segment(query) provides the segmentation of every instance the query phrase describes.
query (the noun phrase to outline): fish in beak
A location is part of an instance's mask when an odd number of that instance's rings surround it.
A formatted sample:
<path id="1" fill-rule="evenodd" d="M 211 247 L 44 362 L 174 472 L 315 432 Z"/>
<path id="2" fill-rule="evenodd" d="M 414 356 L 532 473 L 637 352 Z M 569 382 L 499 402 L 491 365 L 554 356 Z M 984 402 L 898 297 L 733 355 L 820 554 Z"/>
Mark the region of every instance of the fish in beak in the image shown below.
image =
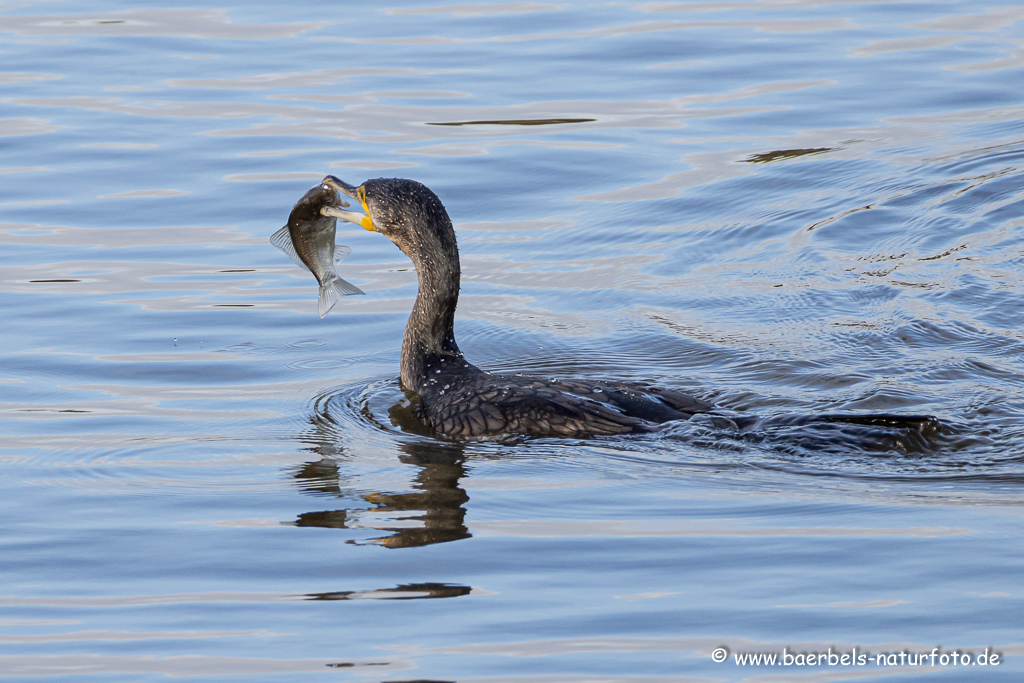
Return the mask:
<path id="1" fill-rule="evenodd" d="M 271 237 L 270 242 L 290 257 L 293 262 L 309 270 L 316 278 L 320 286 L 318 308 L 322 319 L 343 296 L 365 293 L 338 275 L 335 266 L 352 251 L 346 246 L 335 246 L 337 218 L 332 214 L 323 213 L 326 208 L 347 213 L 338 208 L 350 205 L 340 199 L 337 186 L 324 182 L 309 190 L 294 206 L 288 218 L 288 223 Z"/>
<path id="2" fill-rule="evenodd" d="M 369 231 L 376 231 L 371 218 L 369 209 L 366 203 L 365 190 L 363 186 L 353 186 L 332 175 L 327 175 L 322 182 L 323 186 L 330 187 L 358 201 L 366 213 L 365 215 L 350 211 L 346 211 L 336 206 L 326 206 L 321 209 L 322 215 L 346 220 L 360 226 Z M 348 206 L 347 202 L 342 205 Z"/>

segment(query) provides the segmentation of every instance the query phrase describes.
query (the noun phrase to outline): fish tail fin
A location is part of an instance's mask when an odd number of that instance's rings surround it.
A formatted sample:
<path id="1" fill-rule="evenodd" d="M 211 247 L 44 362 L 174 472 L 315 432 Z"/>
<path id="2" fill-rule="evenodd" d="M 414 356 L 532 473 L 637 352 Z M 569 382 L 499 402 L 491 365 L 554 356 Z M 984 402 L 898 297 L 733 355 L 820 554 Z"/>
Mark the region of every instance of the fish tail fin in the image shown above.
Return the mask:
<path id="1" fill-rule="evenodd" d="M 327 314 L 340 299 L 345 296 L 365 293 L 354 285 L 339 277 L 335 277 L 321 285 L 319 292 L 319 300 L 318 305 L 320 318 L 324 318 Z"/>

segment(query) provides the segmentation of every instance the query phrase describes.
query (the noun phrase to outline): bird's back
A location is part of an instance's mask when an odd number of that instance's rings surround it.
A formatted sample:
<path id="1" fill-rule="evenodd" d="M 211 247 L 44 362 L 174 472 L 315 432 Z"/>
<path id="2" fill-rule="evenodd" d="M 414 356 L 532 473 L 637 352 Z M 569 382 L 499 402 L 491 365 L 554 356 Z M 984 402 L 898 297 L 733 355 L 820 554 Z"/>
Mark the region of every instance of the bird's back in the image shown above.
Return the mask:
<path id="1" fill-rule="evenodd" d="M 448 377 L 434 392 L 421 396 L 428 419 L 439 434 L 452 437 L 473 437 L 515 434 L 540 436 L 580 437 L 649 431 L 658 423 L 676 419 L 685 419 L 708 408 L 708 404 L 683 394 L 622 383 L 551 380 L 518 375 L 481 373 L 467 376 Z"/>

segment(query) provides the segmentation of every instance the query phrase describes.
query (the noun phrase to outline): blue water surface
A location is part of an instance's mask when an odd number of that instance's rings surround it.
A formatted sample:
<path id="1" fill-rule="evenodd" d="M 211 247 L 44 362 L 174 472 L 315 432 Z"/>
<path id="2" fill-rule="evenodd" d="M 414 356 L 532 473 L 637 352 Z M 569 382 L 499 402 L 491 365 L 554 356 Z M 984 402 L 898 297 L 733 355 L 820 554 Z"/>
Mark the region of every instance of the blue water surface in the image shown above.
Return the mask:
<path id="1" fill-rule="evenodd" d="M 576 683 L 739 681 L 1017 681 L 1022 676 L 1024 417 L 1024 11 L 1017 2 L 766 0 L 716 2 L 240 3 L 141 6 L 136 3 L 10 0 L 0 19 L 0 681 L 418 681 Z M 668 425 L 654 435 L 449 442 L 409 428 L 397 377 L 402 330 L 417 289 L 412 264 L 381 235 L 347 228 L 337 238 L 353 250 L 339 272 L 365 291 L 318 319 L 315 280 L 268 243 L 297 199 L 328 172 L 354 184 L 382 175 L 416 178 L 441 196 L 457 228 L 464 276 L 455 332 L 468 358 L 489 370 L 646 381 L 685 390 L 735 416 L 883 412 L 935 415 L 943 427 L 928 439 L 866 441 L 860 431 L 782 426 L 746 434 L 706 419 Z M 807 653 L 852 652 L 870 655 L 866 664 L 806 664 Z M 803 663 L 743 664 L 739 654 L 804 654 Z"/>

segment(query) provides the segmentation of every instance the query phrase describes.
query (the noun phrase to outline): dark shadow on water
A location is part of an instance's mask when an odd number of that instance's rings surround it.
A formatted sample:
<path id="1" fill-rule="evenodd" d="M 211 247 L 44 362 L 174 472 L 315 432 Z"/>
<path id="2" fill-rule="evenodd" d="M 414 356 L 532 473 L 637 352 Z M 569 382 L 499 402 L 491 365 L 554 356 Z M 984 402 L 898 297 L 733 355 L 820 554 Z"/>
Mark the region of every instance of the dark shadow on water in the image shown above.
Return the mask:
<path id="1" fill-rule="evenodd" d="M 741 161 L 744 163 L 768 163 L 779 160 L 811 155 L 821 154 L 834 151 L 834 148 L 809 148 L 807 149 L 797 149 L 781 150 L 765 153 L 754 154 Z"/>
<path id="2" fill-rule="evenodd" d="M 310 600 L 355 600 L 376 599 L 399 600 L 426 599 L 459 597 L 471 594 L 472 588 L 468 586 L 440 583 L 423 583 L 419 584 L 403 584 L 393 588 L 375 590 L 371 591 L 338 591 L 309 594 L 305 597 Z"/>
<path id="3" fill-rule="evenodd" d="M 505 125 L 528 126 L 567 124 L 595 122 L 597 119 L 589 118 L 550 118 L 546 119 L 526 119 L 504 120 L 481 120 L 454 122 L 427 122 L 426 125 L 437 126 L 460 126 L 483 125 Z"/>

